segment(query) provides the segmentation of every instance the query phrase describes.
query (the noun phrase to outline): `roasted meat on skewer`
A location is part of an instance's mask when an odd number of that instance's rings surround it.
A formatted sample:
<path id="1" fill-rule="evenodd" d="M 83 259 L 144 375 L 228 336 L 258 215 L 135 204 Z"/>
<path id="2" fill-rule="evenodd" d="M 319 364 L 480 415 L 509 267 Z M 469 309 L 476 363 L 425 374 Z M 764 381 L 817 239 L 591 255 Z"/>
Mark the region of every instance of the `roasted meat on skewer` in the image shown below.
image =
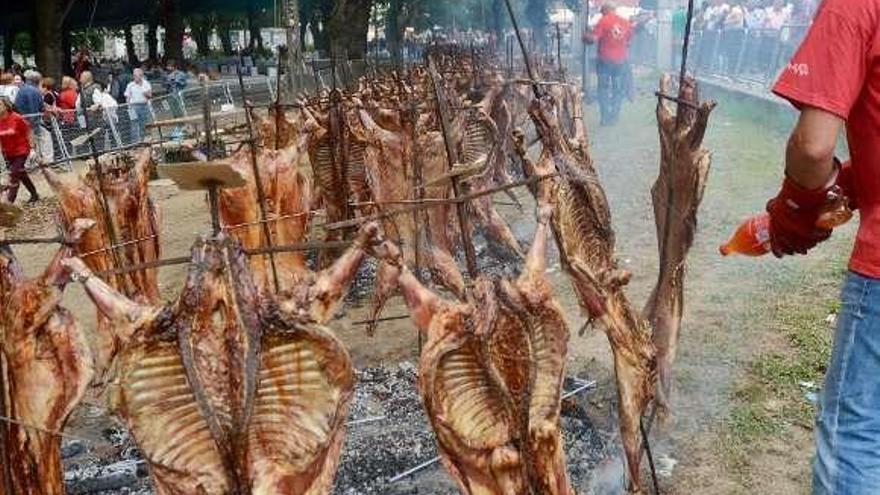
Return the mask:
<path id="1" fill-rule="evenodd" d="M 621 436 L 629 471 L 628 492 L 641 493 L 640 463 L 642 455 L 641 420 L 654 395 L 656 380 L 656 351 L 652 343 L 649 325 L 632 306 L 623 290 L 630 274 L 618 268 L 614 256 L 614 239 L 608 203 L 587 151 L 587 143 L 580 141 L 570 142 L 564 138 L 557 116 L 556 101 L 549 95 L 533 101 L 529 111 L 543 143 L 542 155 L 536 163 L 525 168 L 533 168 L 536 175 L 546 176 L 557 174 L 551 179 L 545 180 L 537 189 L 539 196 L 556 198 L 553 227 L 563 266 L 570 277 L 582 307 L 590 319 L 600 323 L 609 340 L 613 354 L 619 401 L 618 407 Z M 585 130 L 576 130 L 574 135 L 585 136 Z M 583 125 L 579 119 L 575 125 Z"/>
<path id="2" fill-rule="evenodd" d="M 710 152 L 701 145 L 710 115 L 715 106 L 714 102 L 700 102 L 696 82 L 688 77 L 679 91 L 679 98 L 694 107 L 679 105 L 679 115 L 673 114 L 663 99 L 658 99 L 657 118 L 660 131 L 661 154 L 660 171 L 652 190 L 652 195 L 660 256 L 660 269 L 657 283 L 645 309 L 645 316 L 653 327 L 653 341 L 657 348 L 659 378 L 658 401 L 665 410 L 669 408 L 669 396 L 673 384 L 672 367 L 676 354 L 684 302 L 685 260 L 694 241 L 698 209 L 703 197 L 711 162 Z M 667 75 L 660 80 L 661 94 L 669 94 L 672 79 Z"/>
<path id="3" fill-rule="evenodd" d="M 400 286 L 415 324 L 427 339 L 420 360 L 419 390 L 438 442 L 443 463 L 464 494 L 527 494 L 574 494 L 568 480 L 559 422 L 561 390 L 567 353 L 568 331 L 561 309 L 554 300 L 544 273 L 550 208 L 544 208 L 523 274 L 515 281 L 478 278 L 467 302 L 453 302 L 442 299 L 422 285 L 396 255 Z M 390 261 L 396 258 L 394 252 L 385 254 Z"/>
<path id="4" fill-rule="evenodd" d="M 285 302 L 258 290 L 242 247 L 229 237 L 197 242 L 192 251 L 192 262 L 186 284 L 176 303 L 163 307 L 140 305 L 129 300 L 101 280 L 91 277 L 89 269 L 75 257 L 66 262 L 72 272 L 83 281 L 90 298 L 113 321 L 130 329 L 119 359 L 118 388 L 113 399 L 114 410 L 124 418 L 146 459 L 158 494 L 256 495 L 327 494 L 331 492 L 345 430 L 345 422 L 354 384 L 354 371 L 348 353 L 333 332 L 313 319 L 312 314 L 324 315 L 344 295 L 343 290 L 363 259 L 366 246 L 379 230 L 372 223 L 363 229 L 354 246 L 329 270 L 308 281 Z"/>
<path id="5" fill-rule="evenodd" d="M 220 190 L 219 207 L 222 223 L 229 233 L 238 239 L 244 248 L 250 250 L 268 247 L 264 229 L 268 226 L 269 235 L 273 246 L 283 246 L 304 242 L 307 233 L 310 216 L 311 186 L 308 179 L 297 167 L 299 156 L 296 146 L 278 150 L 262 150 L 256 156 L 262 187 L 265 195 L 267 219 L 265 228 L 261 222 L 259 198 L 249 150 L 243 149 L 230 157 L 228 162 L 248 181 L 244 187 Z M 273 254 L 279 281 L 279 289 L 283 291 L 294 287 L 308 271 L 304 254 L 299 251 Z M 269 256 L 255 256 L 250 258 L 250 264 L 259 289 L 275 292 Z"/>
<path id="6" fill-rule="evenodd" d="M 64 244 L 41 276 L 35 279 L 25 279 L 22 268 L 8 246 L 0 246 L 0 358 L 0 385 L 5 385 L 6 389 L 0 389 L 1 416 L 11 418 L 13 422 L 0 421 L 3 457 L 8 464 L 1 467 L 10 473 L 10 495 L 56 495 L 64 493 L 64 479 L 61 461 L 61 439 L 59 435 L 72 411 L 82 398 L 94 374 L 94 361 L 85 332 L 79 327 L 71 314 L 59 305 L 68 276 L 61 263 L 63 259 L 73 254 L 73 246 L 95 222 L 79 218 L 72 222 Z M 4 475 L 0 472 L 0 494 L 3 490 Z"/>
<path id="7" fill-rule="evenodd" d="M 71 183 L 64 180 L 48 168 L 42 168 L 42 172 L 59 199 L 62 225 L 69 230 L 75 218 L 93 219 L 96 225 L 85 234 L 75 247 L 75 251 L 93 272 L 98 273 L 129 266 L 155 261 L 160 258 L 159 221 L 157 210 L 148 193 L 148 184 L 155 165 L 151 157 L 150 150 L 146 149 L 137 155 L 133 166 L 112 164 L 102 158 L 103 181 L 99 180 L 97 173 L 93 169 L 83 178 Z M 108 277 L 106 281 L 113 287 L 139 302 L 153 304 L 160 303 L 157 269 L 146 269 Z M 99 311 L 96 350 L 96 382 L 103 382 L 121 345 L 115 329 Z M 110 250 L 112 235 L 108 230 L 108 219 L 121 246 Z M 110 212 L 105 210 L 101 195 L 102 189 Z"/>

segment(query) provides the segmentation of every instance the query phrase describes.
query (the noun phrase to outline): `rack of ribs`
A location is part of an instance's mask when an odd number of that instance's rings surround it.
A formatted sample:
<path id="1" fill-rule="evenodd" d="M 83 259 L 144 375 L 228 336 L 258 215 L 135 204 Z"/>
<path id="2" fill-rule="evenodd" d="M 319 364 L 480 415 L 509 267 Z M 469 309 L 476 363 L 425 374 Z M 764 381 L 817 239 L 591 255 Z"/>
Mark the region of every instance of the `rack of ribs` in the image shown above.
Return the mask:
<path id="1" fill-rule="evenodd" d="M 352 396 L 355 376 L 348 352 L 330 329 L 322 325 L 327 318 L 325 310 L 338 303 L 379 228 L 372 223 L 362 229 L 354 245 L 332 267 L 308 281 L 286 300 L 259 291 L 240 243 L 221 234 L 217 239 L 197 241 L 192 249 L 192 260 L 186 284 L 176 302 L 163 307 L 135 303 L 102 281 L 90 275 L 90 270 L 76 257 L 65 262 L 99 309 L 118 325 L 127 329 L 112 406 L 127 424 L 148 463 L 157 495 L 253 495 L 330 494 L 343 442 L 347 412 Z"/>
<path id="2" fill-rule="evenodd" d="M 569 334 L 561 308 L 553 299 L 550 283 L 545 278 L 548 225 L 552 209 L 545 206 L 521 277 L 515 280 L 493 280 L 480 276 L 466 302 L 448 302 L 424 287 L 400 260 L 400 254 L 394 250 L 379 255 L 395 262 L 399 272 L 399 283 L 415 326 L 427 337 L 420 359 L 419 389 L 429 419 L 436 435 L 443 463 L 464 494 L 545 495 L 571 495 L 560 431 L 560 399 Z"/>
<path id="3" fill-rule="evenodd" d="M 0 468 L 0 493 L 20 495 L 62 495 L 64 491 L 59 432 L 64 428 L 70 414 L 82 398 L 93 376 L 94 362 L 86 334 L 77 324 L 71 314 L 60 305 L 63 290 L 69 279 L 61 263 L 63 259 L 73 254 L 73 246 L 95 222 L 78 218 L 72 223 L 64 244 L 40 277 L 26 280 L 23 270 L 9 246 L 0 246 L 0 363 L 0 406 L 0 415 L 11 418 L 13 422 L 0 421 L 0 436 L 3 464 Z"/>
<path id="4" fill-rule="evenodd" d="M 658 388 L 658 404 L 666 411 L 669 407 L 669 397 L 673 383 L 672 367 L 674 362 L 682 317 L 686 258 L 694 241 L 698 209 L 703 197 L 711 163 L 711 154 L 702 144 L 709 117 L 715 106 L 714 102 L 700 102 L 697 85 L 693 79 L 687 77 L 679 90 L 678 98 L 686 103 L 679 105 L 678 115 L 673 114 L 665 100 L 659 97 L 657 107 L 657 119 L 660 133 L 661 157 L 658 177 L 652 189 L 652 195 L 657 232 L 660 266 L 658 280 L 644 311 L 645 317 L 653 326 L 653 341 L 656 346 L 660 384 Z M 665 74 L 660 80 L 660 94 L 669 94 L 672 79 Z"/>
<path id="5" fill-rule="evenodd" d="M 640 464 L 643 446 L 640 435 L 641 419 L 648 405 L 653 399 L 656 380 L 656 351 L 652 342 L 649 324 L 633 307 L 623 290 L 629 279 L 629 273 L 619 269 L 614 256 L 614 239 L 608 203 L 589 156 L 586 142 L 570 142 L 564 138 L 557 116 L 557 104 L 552 96 L 546 95 L 530 104 L 529 112 L 543 144 L 542 154 L 533 166 L 536 175 L 558 174 L 552 179 L 543 181 L 537 192 L 540 197 L 556 199 L 553 221 L 553 230 L 565 270 L 571 279 L 582 308 L 591 319 L 599 322 L 608 337 L 613 355 L 619 402 L 618 406 L 621 437 L 629 469 L 628 492 L 641 493 Z M 585 131 L 576 129 L 576 136 L 586 136 Z M 575 125 L 583 125 L 577 119 Z"/>
<path id="6" fill-rule="evenodd" d="M 46 179 L 58 197 L 61 222 L 65 230 L 70 230 L 75 219 L 86 218 L 95 220 L 96 225 L 83 235 L 74 250 L 95 273 L 156 261 L 160 258 L 160 232 L 158 212 L 148 193 L 148 183 L 155 167 L 149 148 L 134 156 L 134 165 L 128 165 L 124 159 L 112 164 L 108 156 L 102 157 L 103 185 L 93 169 L 84 177 L 72 182 L 65 181 L 47 167 L 41 169 Z M 157 269 L 145 269 L 107 277 L 106 281 L 113 287 L 140 302 L 155 304 L 160 302 Z M 96 380 L 102 382 L 119 349 L 120 344 L 110 323 L 99 312 L 98 322 L 96 363 L 97 367 Z M 113 249 L 107 219 L 116 233 L 120 247 Z M 106 211 L 101 197 L 102 191 L 110 209 Z"/>

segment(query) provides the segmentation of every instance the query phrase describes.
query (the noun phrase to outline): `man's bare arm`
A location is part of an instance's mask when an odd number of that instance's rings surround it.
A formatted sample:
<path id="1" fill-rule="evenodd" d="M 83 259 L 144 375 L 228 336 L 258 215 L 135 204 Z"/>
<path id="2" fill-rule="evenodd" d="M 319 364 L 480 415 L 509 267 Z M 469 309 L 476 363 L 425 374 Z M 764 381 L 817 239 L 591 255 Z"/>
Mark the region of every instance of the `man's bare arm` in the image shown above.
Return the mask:
<path id="1" fill-rule="evenodd" d="M 844 120 L 835 114 L 813 107 L 803 107 L 798 122 L 789 139 L 786 152 L 786 172 L 789 178 L 805 189 L 811 190 L 826 187 L 834 177 L 834 165 L 833 160 L 839 134 Z"/>

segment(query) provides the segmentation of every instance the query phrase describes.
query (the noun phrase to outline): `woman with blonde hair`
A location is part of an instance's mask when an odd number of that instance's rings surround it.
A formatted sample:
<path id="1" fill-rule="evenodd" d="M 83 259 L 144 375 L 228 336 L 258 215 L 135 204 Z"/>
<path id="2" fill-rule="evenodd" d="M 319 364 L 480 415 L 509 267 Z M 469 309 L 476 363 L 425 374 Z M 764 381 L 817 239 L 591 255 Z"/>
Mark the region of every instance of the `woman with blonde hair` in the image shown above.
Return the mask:
<path id="1" fill-rule="evenodd" d="M 12 101 L 5 97 L 0 97 L 0 146 L 10 174 L 10 182 L 7 188 L 7 199 L 10 204 L 15 202 L 20 184 L 23 184 L 30 194 L 29 204 L 36 202 L 40 199 L 35 186 L 29 177 L 25 165 L 33 152 L 34 142 L 34 137 L 30 126 L 25 119 L 13 111 Z"/>

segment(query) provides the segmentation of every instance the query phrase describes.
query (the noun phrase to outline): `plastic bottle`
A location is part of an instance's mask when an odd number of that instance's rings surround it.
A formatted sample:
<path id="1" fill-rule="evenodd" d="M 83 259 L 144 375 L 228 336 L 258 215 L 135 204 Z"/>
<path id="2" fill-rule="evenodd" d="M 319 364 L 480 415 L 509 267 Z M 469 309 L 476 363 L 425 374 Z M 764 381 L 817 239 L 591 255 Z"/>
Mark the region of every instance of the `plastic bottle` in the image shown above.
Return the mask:
<path id="1" fill-rule="evenodd" d="M 757 257 L 768 253 L 771 249 L 769 229 L 769 214 L 765 212 L 751 218 L 742 223 L 728 242 L 720 246 L 720 251 L 723 256 L 734 254 Z M 823 209 L 815 224 L 818 228 L 830 230 L 847 223 L 853 216 L 853 212 L 850 208 L 847 198 L 838 194 L 829 193 L 828 203 Z"/>
<path id="2" fill-rule="evenodd" d="M 730 239 L 724 244 L 720 246 L 720 252 L 724 257 L 733 254 L 756 257 L 764 255 L 771 251 L 769 228 L 769 213 L 761 213 L 747 220 L 740 225 Z"/>

